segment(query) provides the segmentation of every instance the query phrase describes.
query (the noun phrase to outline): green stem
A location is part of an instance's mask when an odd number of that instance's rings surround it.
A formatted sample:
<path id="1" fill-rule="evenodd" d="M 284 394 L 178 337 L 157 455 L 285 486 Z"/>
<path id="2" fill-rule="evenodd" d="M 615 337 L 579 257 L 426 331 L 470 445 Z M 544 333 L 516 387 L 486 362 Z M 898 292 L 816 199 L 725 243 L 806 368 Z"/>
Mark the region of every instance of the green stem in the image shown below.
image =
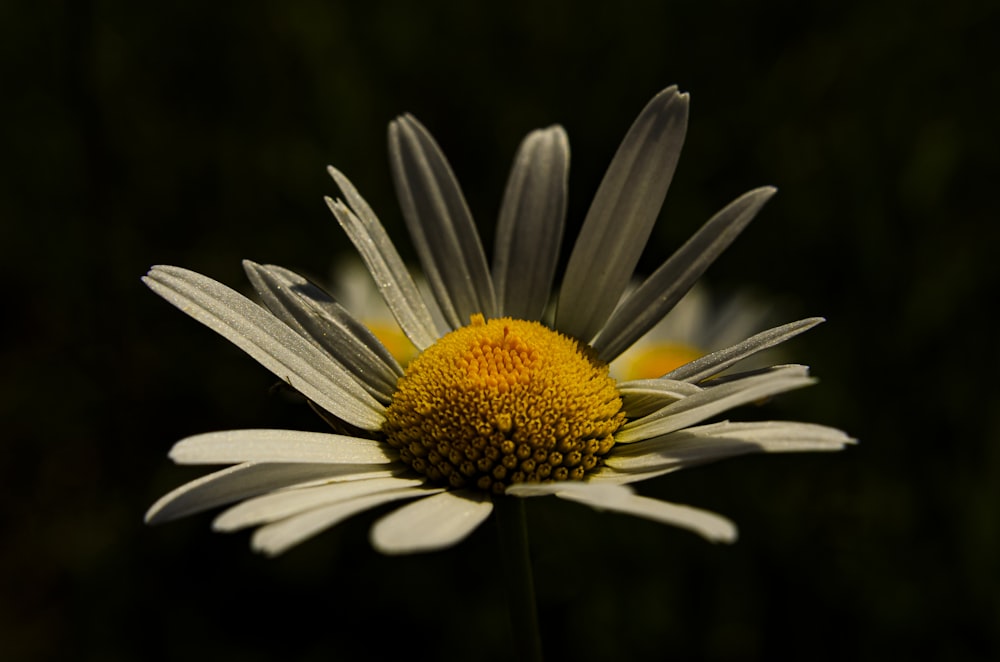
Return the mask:
<path id="1" fill-rule="evenodd" d="M 539 662 L 543 660 L 528 542 L 524 500 L 520 498 L 501 496 L 494 501 L 503 563 L 510 618 L 514 641 L 515 659 L 530 662 Z"/>

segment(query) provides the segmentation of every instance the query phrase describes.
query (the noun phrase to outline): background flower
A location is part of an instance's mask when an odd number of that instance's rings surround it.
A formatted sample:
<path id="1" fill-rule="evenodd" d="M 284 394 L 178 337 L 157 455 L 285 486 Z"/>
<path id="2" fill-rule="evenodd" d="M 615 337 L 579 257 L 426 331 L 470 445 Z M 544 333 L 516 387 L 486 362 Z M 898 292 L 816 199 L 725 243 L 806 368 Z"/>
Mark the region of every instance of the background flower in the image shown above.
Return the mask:
<path id="1" fill-rule="evenodd" d="M 738 292 L 714 302 L 706 284 L 698 283 L 684 296 L 664 319 L 611 363 L 611 375 L 620 380 L 651 379 L 661 376 L 694 359 L 735 344 L 771 326 L 776 317 L 772 309 L 762 301 L 745 292 Z M 741 370 L 782 363 L 779 349 L 771 349 L 753 356 L 740 366 Z"/>
<path id="2" fill-rule="evenodd" d="M 334 297 L 340 302 L 374 333 L 404 368 L 418 354 L 418 350 L 402 331 L 375 285 L 371 275 L 357 255 L 344 254 L 335 257 L 330 282 L 330 290 Z M 417 278 L 417 284 L 424 295 L 429 295 L 422 279 Z M 410 273 L 418 273 L 411 268 Z"/>

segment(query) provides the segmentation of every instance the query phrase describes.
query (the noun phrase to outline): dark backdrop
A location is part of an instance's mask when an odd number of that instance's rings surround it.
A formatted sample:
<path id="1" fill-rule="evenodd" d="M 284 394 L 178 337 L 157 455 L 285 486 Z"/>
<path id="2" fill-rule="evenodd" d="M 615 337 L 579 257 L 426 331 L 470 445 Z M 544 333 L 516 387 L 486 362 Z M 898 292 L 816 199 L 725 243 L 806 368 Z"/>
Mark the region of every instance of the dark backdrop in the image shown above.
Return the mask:
<path id="1" fill-rule="evenodd" d="M 154 263 L 181 264 L 246 290 L 240 258 L 277 263 L 322 277 L 349 245 L 320 199 L 336 191 L 323 166 L 333 162 L 356 182 L 404 246 L 385 156 L 385 125 L 397 112 L 412 111 L 433 131 L 452 161 L 487 238 L 519 137 L 531 129 L 560 121 L 572 144 L 570 227 L 574 232 L 609 159 L 633 117 L 656 91 L 675 82 L 692 94 L 692 124 L 678 173 L 642 266 L 652 268 L 715 210 L 746 189 L 773 183 L 781 192 L 706 277 L 716 293 L 750 286 L 779 298 L 788 318 L 821 314 L 831 321 L 789 344 L 790 359 L 812 364 L 821 385 L 777 399 L 764 414 L 842 426 L 863 442 L 843 454 L 742 458 L 641 485 L 646 494 L 718 510 L 741 525 L 736 546 L 714 547 L 682 531 L 567 504 L 533 500 L 529 509 L 543 629 L 550 659 L 875 660 L 891 658 L 994 659 L 1000 652 L 1000 455 L 995 330 L 987 321 L 997 293 L 997 52 L 988 45 L 1000 27 L 995 2 L 856 2 L 357 2 L 18 2 L 0 6 L 3 89 L 0 266 L 3 288 L 0 472 L 0 658 L 15 660 L 203 660 L 510 659 L 494 531 L 488 525 L 455 550 L 410 558 L 385 558 L 370 551 L 365 534 L 376 514 L 365 514 L 273 561 L 249 552 L 246 534 L 212 535 L 207 514 L 151 530 L 140 522 L 158 495 L 201 472 L 172 466 L 164 456 L 175 439 L 201 431 L 255 426 L 323 429 L 306 408 L 268 390 L 274 379 L 255 363 L 148 292 L 138 279 Z"/>

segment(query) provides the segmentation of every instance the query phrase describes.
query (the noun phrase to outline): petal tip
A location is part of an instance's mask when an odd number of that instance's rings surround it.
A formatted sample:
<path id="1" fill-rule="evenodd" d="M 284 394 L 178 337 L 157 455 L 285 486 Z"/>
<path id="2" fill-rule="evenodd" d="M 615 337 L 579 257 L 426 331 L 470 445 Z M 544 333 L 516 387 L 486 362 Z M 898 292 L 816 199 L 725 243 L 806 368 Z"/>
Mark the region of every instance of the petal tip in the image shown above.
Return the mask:
<path id="1" fill-rule="evenodd" d="M 147 510 L 143 517 L 144 524 L 149 525 L 153 525 L 157 523 L 156 516 L 159 510 L 158 502 Z"/>
<path id="2" fill-rule="evenodd" d="M 738 540 L 738 530 L 734 524 L 732 528 L 726 531 L 721 531 L 712 537 L 707 538 L 709 541 L 715 544 L 735 544 Z"/>

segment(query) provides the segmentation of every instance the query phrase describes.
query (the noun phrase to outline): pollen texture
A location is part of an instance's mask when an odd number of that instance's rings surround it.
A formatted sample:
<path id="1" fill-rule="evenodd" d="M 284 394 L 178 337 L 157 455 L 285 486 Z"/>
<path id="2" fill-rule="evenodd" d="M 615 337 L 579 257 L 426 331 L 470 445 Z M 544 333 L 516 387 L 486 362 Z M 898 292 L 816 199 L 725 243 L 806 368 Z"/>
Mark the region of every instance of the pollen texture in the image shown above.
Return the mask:
<path id="1" fill-rule="evenodd" d="M 456 487 L 473 487 L 499 494 L 513 483 L 582 479 L 587 472 L 597 467 L 614 444 L 613 435 L 626 418 L 614 380 L 609 377 L 607 365 L 597 359 L 587 346 L 538 323 L 507 318 L 486 320 L 480 315 L 473 315 L 471 324 L 447 334 L 410 363 L 388 408 L 382 430 L 388 443 L 399 450 L 402 461 L 435 482 Z"/>

